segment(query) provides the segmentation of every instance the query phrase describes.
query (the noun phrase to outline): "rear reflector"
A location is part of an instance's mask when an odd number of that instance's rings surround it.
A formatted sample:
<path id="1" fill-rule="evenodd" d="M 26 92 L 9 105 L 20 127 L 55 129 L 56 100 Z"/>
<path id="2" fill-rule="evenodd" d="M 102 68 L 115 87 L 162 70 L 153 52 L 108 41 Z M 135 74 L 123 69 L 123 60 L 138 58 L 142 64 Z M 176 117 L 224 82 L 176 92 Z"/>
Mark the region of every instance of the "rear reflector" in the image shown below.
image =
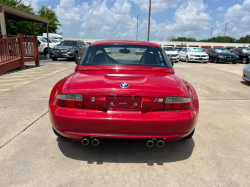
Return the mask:
<path id="1" fill-rule="evenodd" d="M 188 110 L 192 108 L 192 103 L 191 98 L 185 97 L 167 97 L 165 101 L 164 111 L 165 110 Z"/>
<path id="2" fill-rule="evenodd" d="M 56 97 L 56 105 L 64 107 L 75 108 L 84 108 L 83 98 L 81 94 L 58 94 Z"/>

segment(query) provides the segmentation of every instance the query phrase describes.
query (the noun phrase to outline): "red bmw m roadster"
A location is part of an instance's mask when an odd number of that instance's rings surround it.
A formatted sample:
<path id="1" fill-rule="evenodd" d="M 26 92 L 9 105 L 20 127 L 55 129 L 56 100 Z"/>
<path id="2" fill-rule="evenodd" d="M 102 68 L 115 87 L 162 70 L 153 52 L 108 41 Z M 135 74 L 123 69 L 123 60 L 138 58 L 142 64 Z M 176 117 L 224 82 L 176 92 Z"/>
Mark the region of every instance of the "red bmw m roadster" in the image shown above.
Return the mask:
<path id="1" fill-rule="evenodd" d="M 97 146 L 102 138 L 145 139 L 146 146 L 151 147 L 155 144 L 160 147 L 166 142 L 192 138 L 198 118 L 199 105 L 197 93 L 193 87 L 187 82 L 176 76 L 172 65 L 166 54 L 159 45 L 150 42 L 134 41 L 102 41 L 93 43 L 85 52 L 81 59 L 77 63 L 75 72 L 59 81 L 54 87 L 51 93 L 49 101 L 49 108 L 50 118 L 55 134 L 61 136 L 71 139 L 81 141 L 84 146 L 90 144 Z"/>

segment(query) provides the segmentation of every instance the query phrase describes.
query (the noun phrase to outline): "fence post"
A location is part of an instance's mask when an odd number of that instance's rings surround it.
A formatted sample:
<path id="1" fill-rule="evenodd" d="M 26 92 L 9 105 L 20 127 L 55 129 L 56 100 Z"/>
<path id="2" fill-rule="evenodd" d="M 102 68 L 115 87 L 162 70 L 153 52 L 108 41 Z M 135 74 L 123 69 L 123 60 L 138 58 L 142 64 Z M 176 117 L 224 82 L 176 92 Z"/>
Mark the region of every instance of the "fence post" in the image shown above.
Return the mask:
<path id="1" fill-rule="evenodd" d="M 19 32 L 17 36 L 18 36 L 18 46 L 21 59 L 22 70 L 23 69 L 25 69 L 24 54 L 22 44 L 22 40 L 21 35 Z"/>
<path id="2" fill-rule="evenodd" d="M 37 36 L 33 36 L 34 51 L 35 60 L 35 64 L 36 66 L 40 66 L 39 57 L 38 47 L 38 43 Z"/>

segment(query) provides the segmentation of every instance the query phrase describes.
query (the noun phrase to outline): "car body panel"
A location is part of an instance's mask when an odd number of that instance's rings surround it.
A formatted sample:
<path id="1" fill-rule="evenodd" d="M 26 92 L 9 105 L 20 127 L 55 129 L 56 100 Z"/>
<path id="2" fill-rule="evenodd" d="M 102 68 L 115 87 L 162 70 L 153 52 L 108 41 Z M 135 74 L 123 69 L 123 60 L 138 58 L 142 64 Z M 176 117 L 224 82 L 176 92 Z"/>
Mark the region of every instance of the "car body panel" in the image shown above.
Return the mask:
<path id="1" fill-rule="evenodd" d="M 250 64 L 244 68 L 243 71 L 243 77 L 242 75 L 243 80 L 250 81 Z"/>
<path id="2" fill-rule="evenodd" d="M 51 93 L 49 101 L 49 110 L 50 118 L 53 128 L 61 135 L 68 138 L 81 141 L 83 137 L 112 138 L 133 138 L 138 139 L 159 138 L 163 138 L 165 142 L 178 140 L 183 138 L 190 134 L 194 129 L 198 120 L 199 106 L 197 93 L 191 85 L 174 74 L 175 73 L 172 67 L 139 66 L 133 65 L 78 65 L 73 73 L 60 81 L 55 85 Z M 75 108 L 63 107 L 56 105 L 55 100 L 57 94 L 81 94 L 83 97 L 84 108 Z M 188 110 L 176 110 L 164 111 L 165 99 L 170 96 L 173 97 L 187 97 L 191 98 L 192 107 Z M 131 105 L 124 107 L 113 107 L 111 103 L 116 101 L 118 102 L 138 103 L 131 108 Z M 121 41 L 103 41 L 98 44 L 128 43 Z M 155 44 L 148 44 L 148 42 L 142 42 L 142 45 L 151 45 L 155 47 Z M 128 83 L 127 87 L 122 87 L 121 83 Z M 133 41 L 132 43 L 136 45 L 141 42 Z"/>

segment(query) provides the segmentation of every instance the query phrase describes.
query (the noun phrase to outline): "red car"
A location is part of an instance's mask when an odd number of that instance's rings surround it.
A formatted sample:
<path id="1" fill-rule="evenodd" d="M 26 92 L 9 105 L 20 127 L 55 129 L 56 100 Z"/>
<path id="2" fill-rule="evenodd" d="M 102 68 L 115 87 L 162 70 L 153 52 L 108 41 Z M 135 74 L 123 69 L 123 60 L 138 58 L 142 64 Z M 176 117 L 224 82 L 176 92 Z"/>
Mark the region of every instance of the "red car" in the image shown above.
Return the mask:
<path id="1" fill-rule="evenodd" d="M 94 145 L 98 145 L 101 138 L 145 139 L 147 146 L 151 147 L 156 143 L 159 147 L 163 146 L 165 142 L 192 138 L 198 118 L 199 104 L 198 97 L 194 88 L 187 82 L 176 76 L 172 65 L 165 53 L 159 45 L 150 42 L 132 41 L 122 41 L 102 41 L 93 43 L 85 52 L 81 59 L 76 66 L 75 72 L 59 81 L 54 87 L 51 93 L 49 101 L 49 108 L 50 118 L 55 134 L 61 136 L 71 139 L 80 141 L 87 146 L 90 142 Z M 136 50 L 145 51 L 139 54 L 135 52 Z"/>

